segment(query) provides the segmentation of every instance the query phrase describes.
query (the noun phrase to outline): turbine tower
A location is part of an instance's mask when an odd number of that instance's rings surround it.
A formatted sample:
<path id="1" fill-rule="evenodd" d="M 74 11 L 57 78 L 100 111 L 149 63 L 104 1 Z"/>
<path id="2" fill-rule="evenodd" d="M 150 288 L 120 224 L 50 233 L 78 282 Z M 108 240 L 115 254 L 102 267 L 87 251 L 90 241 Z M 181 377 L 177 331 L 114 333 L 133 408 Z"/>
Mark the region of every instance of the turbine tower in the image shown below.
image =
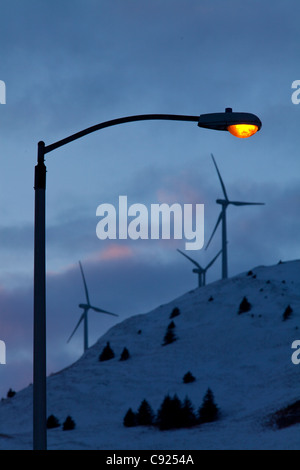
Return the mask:
<path id="1" fill-rule="evenodd" d="M 206 285 L 206 273 L 208 269 L 212 266 L 219 256 L 221 254 L 222 250 L 221 249 L 218 253 L 208 265 L 204 268 L 201 267 L 199 263 L 194 260 L 183 252 L 181 250 L 177 249 L 177 251 L 190 260 L 193 264 L 197 266 L 197 267 L 193 269 L 193 272 L 198 274 L 198 287 L 201 287 Z"/>
<path id="2" fill-rule="evenodd" d="M 207 245 L 206 250 L 210 244 L 213 237 L 221 221 L 222 221 L 222 279 L 227 279 L 228 275 L 228 264 L 227 241 L 227 233 L 226 210 L 229 205 L 241 206 L 254 205 L 264 205 L 264 203 L 243 202 L 237 201 L 230 201 L 227 194 L 226 189 L 217 165 L 213 155 L 211 155 L 219 178 L 225 199 L 217 199 L 216 203 L 222 206 L 221 212 L 218 218 L 214 229 Z"/>
<path id="3" fill-rule="evenodd" d="M 82 276 L 85 292 L 86 298 L 86 302 L 88 303 L 82 304 L 84 303 L 79 304 L 79 307 L 84 310 L 75 328 L 72 333 L 67 342 L 69 342 L 73 336 L 83 320 L 84 324 L 84 353 L 88 348 L 88 311 L 91 309 L 99 313 L 104 313 L 109 315 L 118 316 L 118 315 L 99 308 L 92 306 L 90 303 L 89 295 L 85 278 L 81 262 L 79 260 L 79 264 Z"/>

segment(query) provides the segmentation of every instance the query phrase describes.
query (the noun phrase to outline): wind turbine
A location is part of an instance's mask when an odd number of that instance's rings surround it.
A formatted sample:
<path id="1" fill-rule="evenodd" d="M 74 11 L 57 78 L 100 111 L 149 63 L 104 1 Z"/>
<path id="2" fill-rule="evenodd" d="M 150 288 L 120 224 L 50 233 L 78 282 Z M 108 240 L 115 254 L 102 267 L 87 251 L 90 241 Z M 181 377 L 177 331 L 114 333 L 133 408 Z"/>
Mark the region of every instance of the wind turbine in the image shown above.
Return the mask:
<path id="1" fill-rule="evenodd" d="M 91 309 L 97 312 L 101 313 L 110 314 L 108 315 L 118 316 L 118 315 L 99 308 L 92 306 L 90 303 L 89 295 L 85 278 L 81 262 L 79 260 L 79 264 L 83 280 L 86 298 L 87 303 L 83 304 L 83 303 L 79 304 L 79 307 L 83 309 L 83 312 L 74 330 L 69 338 L 67 342 L 69 342 L 73 336 L 83 320 L 84 323 L 84 353 L 88 348 L 88 311 Z"/>
<path id="2" fill-rule="evenodd" d="M 222 206 L 221 212 L 218 218 L 214 229 L 207 245 L 206 248 L 207 249 L 221 221 L 222 221 L 222 278 L 227 280 L 228 274 L 228 265 L 227 242 L 227 236 L 226 213 L 227 207 L 230 205 L 240 206 L 253 205 L 264 205 L 264 203 L 243 202 L 237 201 L 230 201 L 227 194 L 226 189 L 217 165 L 213 155 L 211 155 L 219 178 L 225 199 L 217 199 L 216 202 Z"/>
<path id="3" fill-rule="evenodd" d="M 199 263 L 194 260 L 183 252 L 181 250 L 177 249 L 177 251 L 190 260 L 193 264 L 197 266 L 198 267 L 193 269 L 193 272 L 198 274 L 198 287 L 201 287 L 206 285 L 206 273 L 208 269 L 212 266 L 219 256 L 221 254 L 222 250 L 221 249 L 218 253 L 208 265 L 204 268 L 201 267 Z"/>

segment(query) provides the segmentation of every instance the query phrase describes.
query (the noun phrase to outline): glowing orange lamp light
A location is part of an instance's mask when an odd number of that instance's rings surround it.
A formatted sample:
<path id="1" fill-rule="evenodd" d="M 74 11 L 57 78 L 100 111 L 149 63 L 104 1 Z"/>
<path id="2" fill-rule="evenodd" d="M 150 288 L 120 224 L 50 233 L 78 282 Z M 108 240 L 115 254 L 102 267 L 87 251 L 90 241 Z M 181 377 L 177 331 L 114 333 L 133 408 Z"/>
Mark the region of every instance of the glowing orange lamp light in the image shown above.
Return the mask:
<path id="1" fill-rule="evenodd" d="M 206 114 L 200 115 L 198 123 L 199 127 L 216 130 L 229 131 L 233 135 L 240 138 L 245 138 L 249 137 L 253 135 L 258 131 L 259 131 L 262 125 L 260 119 L 255 115 L 250 113 L 238 112 L 232 112 L 232 108 L 226 108 L 224 113 L 220 113 Z"/>
<path id="2" fill-rule="evenodd" d="M 237 124 L 233 125 L 229 125 L 227 129 L 231 134 L 239 138 L 247 138 L 255 134 L 259 129 L 257 125 L 251 124 Z"/>

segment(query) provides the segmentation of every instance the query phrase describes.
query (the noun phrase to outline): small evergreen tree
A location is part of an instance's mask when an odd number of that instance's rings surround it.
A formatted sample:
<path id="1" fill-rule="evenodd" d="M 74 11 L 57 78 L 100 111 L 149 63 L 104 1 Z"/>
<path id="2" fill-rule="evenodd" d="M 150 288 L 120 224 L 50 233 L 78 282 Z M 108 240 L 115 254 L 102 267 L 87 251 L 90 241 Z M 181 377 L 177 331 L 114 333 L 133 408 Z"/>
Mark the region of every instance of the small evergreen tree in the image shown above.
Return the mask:
<path id="1" fill-rule="evenodd" d="M 251 310 L 251 305 L 245 296 L 240 304 L 238 314 L 246 313 L 247 312 Z"/>
<path id="2" fill-rule="evenodd" d="M 167 326 L 168 330 L 175 328 L 176 325 L 175 325 L 174 321 L 171 321 L 168 326 L 168 328 Z"/>
<path id="3" fill-rule="evenodd" d="M 125 427 L 133 427 L 137 425 L 137 422 L 136 415 L 132 410 L 130 407 L 124 417 L 123 423 Z"/>
<path id="4" fill-rule="evenodd" d="M 128 350 L 125 346 L 120 357 L 120 361 L 124 361 L 129 359 L 130 357 L 130 355 Z"/>
<path id="5" fill-rule="evenodd" d="M 171 319 L 179 315 L 180 315 L 180 311 L 178 307 L 175 307 L 172 311 L 170 315 L 170 319 Z"/>
<path id="6" fill-rule="evenodd" d="M 67 417 L 63 424 L 63 430 L 66 431 L 72 430 L 75 429 L 75 423 L 71 416 L 67 416 Z"/>
<path id="7" fill-rule="evenodd" d="M 202 423 L 206 423 L 216 421 L 219 417 L 219 410 L 216 404 L 215 404 L 213 392 L 208 388 L 208 389 L 204 397 L 203 402 L 200 408 L 198 413 L 199 417 L 199 422 Z"/>
<path id="8" fill-rule="evenodd" d="M 16 394 L 16 392 L 10 388 L 7 393 L 7 398 L 11 398 L 15 396 Z"/>
<path id="9" fill-rule="evenodd" d="M 115 357 L 115 355 L 113 351 L 110 346 L 110 344 L 108 341 L 106 345 L 103 349 L 100 355 L 99 356 L 99 361 L 106 361 L 111 359 Z"/>
<path id="10" fill-rule="evenodd" d="M 144 399 L 141 404 L 139 408 L 136 417 L 138 426 L 139 425 L 143 425 L 148 426 L 153 424 L 154 420 L 154 413 L 151 407 L 148 402 Z"/>
<path id="11" fill-rule="evenodd" d="M 158 426 L 160 430 L 165 430 L 170 429 L 171 403 L 171 398 L 168 394 L 164 399 L 157 413 L 157 419 L 156 421 Z"/>
<path id="12" fill-rule="evenodd" d="M 172 427 L 175 428 L 180 428 L 182 425 L 182 404 L 180 400 L 176 394 L 175 394 L 171 400 L 171 413 L 172 417 L 171 419 Z"/>
<path id="13" fill-rule="evenodd" d="M 172 399 L 168 394 L 164 399 L 158 411 L 157 416 L 157 424 L 160 430 L 164 430 L 173 429 L 181 427 L 182 417 L 182 407 L 181 403 L 179 399 L 176 394 Z"/>
<path id="14" fill-rule="evenodd" d="M 167 330 L 164 337 L 163 342 L 163 346 L 168 345 L 174 342 L 177 338 L 173 330 L 174 329 L 167 329 Z"/>
<path id="15" fill-rule="evenodd" d="M 293 309 L 289 306 L 291 305 L 288 305 L 283 314 L 283 321 L 285 321 L 289 319 L 293 311 Z"/>
<path id="16" fill-rule="evenodd" d="M 192 373 L 189 370 L 183 377 L 183 381 L 185 384 L 194 382 L 196 380 Z"/>
<path id="17" fill-rule="evenodd" d="M 52 414 L 47 419 L 47 424 L 46 422 L 47 429 L 51 429 L 55 428 L 60 427 L 60 424 L 58 419 Z"/>
<path id="18" fill-rule="evenodd" d="M 189 398 L 187 397 L 186 397 L 182 405 L 181 414 L 181 427 L 191 427 L 195 425 L 197 421 L 196 414 L 195 416 L 194 408 Z"/>

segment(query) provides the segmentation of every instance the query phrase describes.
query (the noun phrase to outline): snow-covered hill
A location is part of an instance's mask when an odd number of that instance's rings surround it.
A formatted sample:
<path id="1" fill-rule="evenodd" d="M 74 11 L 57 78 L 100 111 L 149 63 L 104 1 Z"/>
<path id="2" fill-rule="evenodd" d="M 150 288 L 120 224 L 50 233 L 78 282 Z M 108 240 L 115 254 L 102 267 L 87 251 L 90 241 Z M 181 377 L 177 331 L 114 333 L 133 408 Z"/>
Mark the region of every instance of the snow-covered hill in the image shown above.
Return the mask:
<path id="1" fill-rule="evenodd" d="M 72 366 L 48 378 L 48 415 L 53 414 L 62 422 L 70 414 L 77 425 L 74 431 L 63 431 L 61 427 L 48 431 L 48 448 L 53 449 L 160 450 L 227 449 L 299 449 L 300 424 L 281 430 L 273 430 L 264 425 L 269 414 L 300 399 L 300 367 L 291 362 L 293 341 L 300 339 L 300 261 L 292 261 L 269 267 L 258 267 L 247 273 L 194 290 L 166 305 L 161 306 L 150 313 L 131 317 L 111 329 Z M 166 394 L 177 394 L 182 401 L 187 395 L 198 409 L 208 387 L 212 389 L 216 402 L 223 415 L 219 421 L 186 429 L 163 431 L 149 427 L 124 428 L 123 419 L 129 407 L 136 411 L 142 400 L 146 398 L 156 413 Z M 32 449 L 32 386 L 21 391 L 14 397 L 0 402 L 0 449 Z M 174 307 L 179 307 L 180 315 L 174 318 L 176 341 L 166 346 L 162 346 L 164 335 L 171 320 L 170 315 Z M 108 341 L 115 354 L 115 359 L 99 363 L 99 355 Z M 251 311 L 238 315 L 239 305 L 245 296 L 251 304 Z M 184 384 L 182 378 L 188 370 L 196 377 L 196 382 Z M 287 321 L 283 321 L 283 313 L 289 304 L 294 311 Z M 126 361 L 118 361 L 125 346 L 132 356 Z"/>

